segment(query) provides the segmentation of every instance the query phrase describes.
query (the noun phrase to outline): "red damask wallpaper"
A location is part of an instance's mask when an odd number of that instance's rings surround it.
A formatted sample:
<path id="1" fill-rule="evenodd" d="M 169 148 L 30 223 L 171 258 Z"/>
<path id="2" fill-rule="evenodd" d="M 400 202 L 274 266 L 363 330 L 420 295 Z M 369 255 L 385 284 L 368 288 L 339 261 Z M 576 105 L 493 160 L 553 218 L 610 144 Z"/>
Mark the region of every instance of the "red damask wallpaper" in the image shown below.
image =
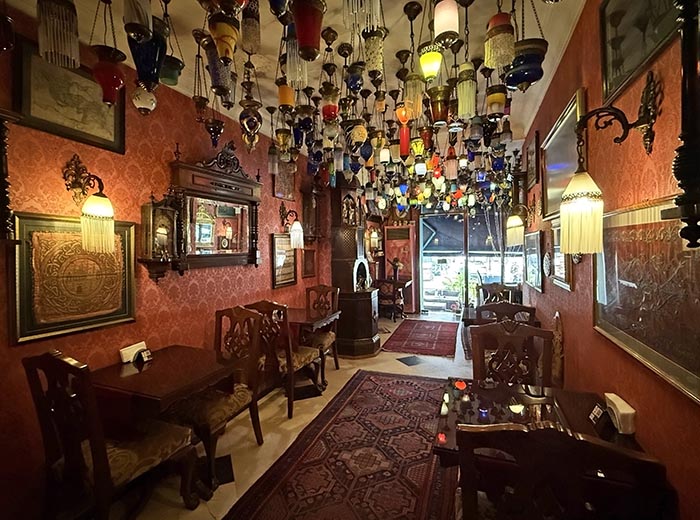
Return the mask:
<path id="1" fill-rule="evenodd" d="M 587 254 L 581 263 L 573 267 L 573 291 L 569 292 L 555 285 L 551 279 L 545 278 L 543 294 L 525 286 L 525 299 L 537 308 L 537 313 L 544 326 L 552 327 L 555 311 L 560 312 L 564 329 L 565 385 L 573 389 L 618 393 L 637 410 L 637 438 L 645 450 L 664 462 L 670 479 L 680 497 L 682 518 L 697 518 L 700 502 L 696 487 L 700 479 L 700 407 L 593 329 L 593 257 Z M 588 170 L 604 193 L 606 211 L 627 207 L 645 200 L 655 199 L 678 192 L 671 168 L 680 128 L 680 46 L 675 39 L 649 67 L 663 82 L 663 100 L 655 128 L 656 137 L 652 154 L 647 156 L 642 145 L 641 135 L 634 131 L 622 145 L 615 145 L 612 140 L 617 134 L 617 127 L 601 131 L 588 130 Z M 538 113 L 529 131 L 528 140 L 533 139 L 536 129 L 545 137 L 578 87 L 585 86 L 588 110 L 602 105 L 602 82 L 600 56 L 599 0 L 588 0 L 570 42 Z M 646 70 L 614 102 L 631 120 L 635 119 L 646 74 Z M 528 195 L 529 204 L 543 195 L 541 182 Z M 550 223 L 537 218 L 530 230 L 551 229 Z M 551 235 L 546 232 L 547 242 L 543 251 L 552 250 Z"/>
<path id="2" fill-rule="evenodd" d="M 0 510 L 6 518 L 31 518 L 41 489 L 43 451 L 37 422 L 20 358 L 56 348 L 96 368 L 119 361 L 118 349 L 144 339 L 152 350 L 175 343 L 212 348 L 215 310 L 264 298 L 303 307 L 306 286 L 330 282 L 330 244 L 323 239 L 317 244 L 319 273 L 315 278 L 301 278 L 301 262 L 297 262 L 298 284 L 272 291 L 270 266 L 270 233 L 282 232 L 279 214 L 280 199 L 272 198 L 272 179 L 266 171 L 268 139 L 262 135 L 255 152 L 248 154 L 243 146 L 237 121 L 228 119 L 220 145 L 233 138 L 244 170 L 252 177 L 261 172 L 263 192 L 259 218 L 259 246 L 262 256 L 262 265 L 191 270 L 181 277 L 172 271 L 157 284 L 149 279 L 146 269 L 138 263 L 136 269 L 136 322 L 55 338 L 16 347 L 9 344 L 7 319 L 8 305 L 14 298 L 3 283 L 0 293 L 0 441 L 5 455 L 0 468 Z M 156 92 L 159 106 L 149 117 L 141 116 L 128 100 L 126 110 L 126 155 L 121 155 L 20 126 L 11 124 L 9 142 L 10 197 L 15 211 L 77 216 L 80 212 L 63 185 L 61 169 L 74 153 L 78 153 L 88 169 L 103 178 L 106 193 L 114 205 L 117 219 L 140 223 L 140 206 L 148 200 L 151 192 L 159 196 L 167 190 L 175 143 L 179 143 L 183 161 L 193 162 L 211 157 L 216 154 L 203 127 L 195 122 L 192 101 L 174 90 L 161 86 Z M 0 57 L 0 107 L 10 109 L 12 104 L 11 53 L 2 53 Z M 306 163 L 302 157 L 296 177 L 296 200 L 284 204 L 302 214 L 299 187 L 306 172 Z M 20 30 L 35 39 L 34 23 L 19 13 L 12 13 Z M 325 237 L 330 235 L 328 197 L 321 198 L 321 220 Z M 133 88 L 134 71 L 127 69 L 127 99 Z M 8 259 L 0 254 L 3 273 Z M 90 66 L 90 58 L 86 53 L 83 62 Z M 140 244 L 138 225 L 136 243 Z"/>

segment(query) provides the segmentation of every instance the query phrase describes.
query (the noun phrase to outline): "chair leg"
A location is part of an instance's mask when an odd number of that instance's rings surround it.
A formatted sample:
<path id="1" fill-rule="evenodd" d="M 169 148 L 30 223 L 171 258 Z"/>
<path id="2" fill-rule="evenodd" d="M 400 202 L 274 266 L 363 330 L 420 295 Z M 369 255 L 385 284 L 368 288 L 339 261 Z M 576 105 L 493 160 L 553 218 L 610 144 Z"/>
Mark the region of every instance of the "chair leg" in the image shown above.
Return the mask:
<path id="1" fill-rule="evenodd" d="M 256 439 L 258 445 L 262 445 L 264 441 L 259 418 L 258 405 L 257 400 L 255 400 L 250 403 L 249 408 L 251 419 L 252 424 L 254 431 Z"/>
<path id="2" fill-rule="evenodd" d="M 332 346 L 332 350 L 334 359 L 334 362 L 336 370 L 339 370 L 339 361 L 337 349 L 337 343 L 333 342 Z"/>
<path id="3" fill-rule="evenodd" d="M 293 416 L 294 396 L 294 373 L 292 372 L 287 374 L 287 391 L 288 417 L 290 420 Z"/>
<path id="4" fill-rule="evenodd" d="M 180 494 L 186 507 L 191 510 L 197 509 L 199 503 L 199 497 L 193 488 L 195 467 L 197 459 L 196 450 L 194 446 L 189 446 L 177 460 L 179 467 L 180 479 Z"/>
<path id="5" fill-rule="evenodd" d="M 326 357 L 324 348 L 322 346 L 319 350 L 320 356 L 320 377 L 321 387 L 325 389 L 327 385 L 327 381 L 325 375 L 325 364 L 326 366 L 325 357 Z M 318 381 L 318 378 L 315 379 Z"/>
<path id="6" fill-rule="evenodd" d="M 216 449 L 219 437 L 222 431 L 213 432 L 207 428 L 197 433 L 202 441 L 206 455 L 206 468 L 209 488 L 213 491 L 218 488 L 219 484 L 216 474 L 215 464 L 216 456 Z"/>

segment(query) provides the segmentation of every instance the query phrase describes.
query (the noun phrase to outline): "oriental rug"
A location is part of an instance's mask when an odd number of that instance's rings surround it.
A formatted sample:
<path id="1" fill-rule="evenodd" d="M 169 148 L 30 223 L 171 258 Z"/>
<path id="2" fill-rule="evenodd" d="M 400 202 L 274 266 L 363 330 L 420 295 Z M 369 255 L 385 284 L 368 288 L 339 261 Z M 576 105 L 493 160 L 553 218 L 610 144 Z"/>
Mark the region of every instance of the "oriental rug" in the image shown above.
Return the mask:
<path id="1" fill-rule="evenodd" d="M 323 410 L 299 435 L 290 447 L 256 483 L 239 499 L 223 519 L 296 520 L 441 520 L 453 516 L 455 491 L 457 476 L 456 468 L 441 469 L 437 458 L 431 452 L 445 380 L 359 370 Z"/>
<path id="2" fill-rule="evenodd" d="M 410 353 L 420 355 L 427 355 L 447 357 L 454 357 L 459 323 L 417 320 L 404 320 L 381 348 L 385 351 Z"/>

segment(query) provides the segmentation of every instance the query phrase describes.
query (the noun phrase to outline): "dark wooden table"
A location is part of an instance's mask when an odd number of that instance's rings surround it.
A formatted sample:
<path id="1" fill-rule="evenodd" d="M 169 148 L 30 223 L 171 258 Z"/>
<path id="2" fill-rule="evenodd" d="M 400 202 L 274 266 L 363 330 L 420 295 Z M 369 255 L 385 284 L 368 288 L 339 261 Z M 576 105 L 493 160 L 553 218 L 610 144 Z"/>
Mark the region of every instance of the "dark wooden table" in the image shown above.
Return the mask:
<path id="1" fill-rule="evenodd" d="M 302 327 L 311 331 L 312 332 L 331 324 L 334 321 L 339 319 L 341 311 L 333 312 L 324 317 L 319 317 L 313 318 L 308 315 L 307 309 L 303 308 L 287 308 L 288 320 L 290 324 Z"/>
<path id="2" fill-rule="evenodd" d="M 110 413 L 112 420 L 135 418 L 155 417 L 166 410 L 173 403 L 205 389 L 232 375 L 234 370 L 233 366 L 218 362 L 216 351 L 179 345 L 173 345 L 153 352 L 153 360 L 143 365 L 141 369 L 131 363 L 112 365 L 92 372 L 91 377 L 103 410 L 107 406 L 115 413 Z"/>
<path id="3" fill-rule="evenodd" d="M 605 410 L 605 400 L 596 394 L 591 393 L 567 391 L 555 388 L 520 385 L 506 385 L 462 379 L 449 378 L 446 384 L 438 422 L 437 432 L 434 440 L 433 451 L 439 457 L 441 465 L 446 467 L 459 465 L 459 456 L 456 441 L 456 424 L 494 424 L 511 422 L 525 424 L 540 421 L 554 421 L 575 432 L 602 438 L 625 448 L 642 451 L 632 435 L 620 435 L 612 428 L 599 433 L 588 418 L 596 404 L 601 404 Z M 458 381 L 465 385 L 463 390 L 454 385 Z"/>

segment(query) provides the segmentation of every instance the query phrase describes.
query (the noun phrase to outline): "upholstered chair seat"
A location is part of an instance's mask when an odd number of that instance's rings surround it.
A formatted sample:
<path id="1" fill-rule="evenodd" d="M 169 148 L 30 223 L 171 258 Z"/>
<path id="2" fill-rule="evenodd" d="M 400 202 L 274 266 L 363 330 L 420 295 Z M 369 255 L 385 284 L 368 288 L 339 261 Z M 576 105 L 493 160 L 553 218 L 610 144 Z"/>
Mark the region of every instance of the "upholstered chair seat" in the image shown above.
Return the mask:
<path id="1" fill-rule="evenodd" d="M 189 424 L 207 424 L 214 430 L 223 426 L 236 414 L 248 407 L 253 397 L 253 392 L 247 385 L 236 383 L 231 393 L 212 388 L 185 400 L 181 401 L 175 405 L 169 417 L 174 418 L 178 423 Z"/>
<path id="2" fill-rule="evenodd" d="M 295 372 L 299 370 L 303 367 L 312 363 L 319 357 L 319 352 L 317 348 L 315 348 L 304 346 L 298 346 L 298 350 L 293 350 L 291 353 L 292 372 Z M 277 356 L 279 367 L 281 373 L 288 373 L 287 358 L 285 351 L 278 351 Z"/>

